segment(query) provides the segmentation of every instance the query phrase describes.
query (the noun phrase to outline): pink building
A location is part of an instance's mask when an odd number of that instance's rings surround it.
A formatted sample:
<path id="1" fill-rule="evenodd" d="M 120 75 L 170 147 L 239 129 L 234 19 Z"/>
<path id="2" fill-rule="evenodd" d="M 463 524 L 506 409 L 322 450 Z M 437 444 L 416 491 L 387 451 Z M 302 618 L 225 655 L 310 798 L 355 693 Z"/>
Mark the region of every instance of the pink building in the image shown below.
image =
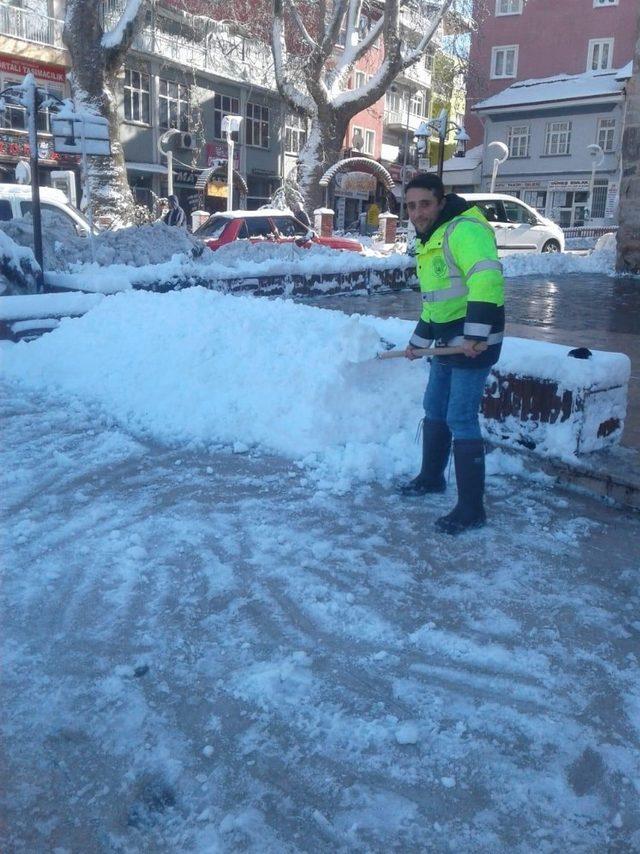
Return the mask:
<path id="1" fill-rule="evenodd" d="M 467 96 L 467 111 L 477 103 L 501 91 L 516 81 L 547 77 L 560 73 L 579 74 L 586 71 L 622 67 L 632 59 L 636 33 L 637 9 L 638 0 L 528 0 L 473 0 L 478 29 L 472 36 Z M 470 147 L 483 142 L 483 129 L 480 120 L 473 112 L 468 112 L 466 127 L 471 136 Z"/>

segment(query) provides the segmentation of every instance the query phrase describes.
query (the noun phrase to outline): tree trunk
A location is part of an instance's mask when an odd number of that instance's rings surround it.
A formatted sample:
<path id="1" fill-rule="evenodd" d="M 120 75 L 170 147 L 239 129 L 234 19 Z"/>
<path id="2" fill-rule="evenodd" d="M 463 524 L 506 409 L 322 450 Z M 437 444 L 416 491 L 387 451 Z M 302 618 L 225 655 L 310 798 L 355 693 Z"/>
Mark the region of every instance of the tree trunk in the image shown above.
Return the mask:
<path id="1" fill-rule="evenodd" d="M 95 0 L 76 0 L 68 3 L 63 38 L 70 52 L 72 69 L 70 75 L 72 92 L 77 109 L 89 107 L 105 117 L 109 123 L 111 146 L 111 156 L 88 157 L 87 175 L 83 176 L 83 206 L 88 213 L 89 205 L 94 221 L 99 217 L 106 217 L 116 226 L 131 225 L 134 220 L 134 199 L 128 183 L 124 155 L 119 133 L 120 120 L 117 107 L 117 77 L 135 32 L 135 26 L 130 27 L 117 47 L 105 48 L 102 43 L 103 32 L 101 4 Z"/>
<path id="2" fill-rule="evenodd" d="M 632 76 L 627 85 L 625 126 L 622 143 L 622 173 L 619 202 L 619 228 L 617 238 L 617 258 L 616 269 L 620 272 L 640 273 L 640 11 L 638 15 L 637 38 L 633 63 Z"/>
<path id="3" fill-rule="evenodd" d="M 333 186 L 321 187 L 319 182 L 326 170 L 339 161 L 348 122 L 341 114 L 331 107 L 327 107 L 312 118 L 309 137 L 299 156 L 300 165 L 299 184 L 301 193 L 304 197 L 306 209 L 310 216 L 314 210 L 330 203 L 333 193 Z"/>

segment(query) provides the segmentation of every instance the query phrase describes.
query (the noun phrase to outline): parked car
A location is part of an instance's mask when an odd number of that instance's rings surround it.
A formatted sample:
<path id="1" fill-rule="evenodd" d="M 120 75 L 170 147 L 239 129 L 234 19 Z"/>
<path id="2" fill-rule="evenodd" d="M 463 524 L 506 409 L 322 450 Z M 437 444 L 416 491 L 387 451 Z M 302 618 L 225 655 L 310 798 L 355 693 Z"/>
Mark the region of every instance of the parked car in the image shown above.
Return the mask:
<path id="1" fill-rule="evenodd" d="M 194 232 L 195 236 L 203 240 L 206 245 L 213 250 L 237 240 L 247 240 L 253 243 L 269 240 L 279 243 L 292 243 L 307 248 L 315 244 L 339 250 L 362 251 L 362 244 L 356 240 L 334 236 L 330 237 L 322 237 L 298 220 L 291 211 L 271 209 L 260 209 L 255 211 L 236 210 L 224 213 L 215 213 Z"/>
<path id="2" fill-rule="evenodd" d="M 565 239 L 561 228 L 550 220 L 542 216 L 534 209 L 515 197 L 496 193 L 460 193 L 462 197 L 480 209 L 495 230 L 498 249 L 506 252 L 523 251 L 548 252 L 560 252 L 565 250 Z"/>
<path id="3" fill-rule="evenodd" d="M 87 237 L 90 233 L 90 226 L 88 221 L 81 212 L 72 206 L 62 191 L 48 187 L 40 187 L 41 213 L 43 226 L 59 230 L 61 237 L 65 232 Z M 0 184 L 0 221 L 6 221 L 30 217 L 32 212 L 32 191 L 30 185 L 18 184 Z"/>

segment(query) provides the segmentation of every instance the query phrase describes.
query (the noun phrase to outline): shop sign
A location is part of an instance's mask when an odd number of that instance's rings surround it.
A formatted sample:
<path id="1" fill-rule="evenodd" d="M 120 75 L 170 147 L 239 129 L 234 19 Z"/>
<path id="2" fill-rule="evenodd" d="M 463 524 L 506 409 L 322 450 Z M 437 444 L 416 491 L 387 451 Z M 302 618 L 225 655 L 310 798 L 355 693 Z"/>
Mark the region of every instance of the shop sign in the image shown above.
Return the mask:
<path id="1" fill-rule="evenodd" d="M 571 179 L 550 181 L 547 188 L 551 191 L 577 191 L 577 192 L 589 190 L 589 180 L 585 178 L 586 179 Z"/>
<path id="2" fill-rule="evenodd" d="M 355 172 L 339 173 L 335 176 L 336 184 L 336 191 L 340 194 L 350 197 L 368 199 L 371 193 L 375 193 L 377 182 L 375 176 L 368 173 L 353 171 Z"/>
<path id="3" fill-rule="evenodd" d="M 615 216 L 618 204 L 618 195 L 619 187 L 618 183 L 609 183 L 605 209 L 605 218 L 611 218 Z"/>
<path id="4" fill-rule="evenodd" d="M 206 195 L 211 197 L 224 198 L 228 198 L 228 188 L 226 183 L 211 182 L 207 184 L 206 191 Z"/>
<path id="5" fill-rule="evenodd" d="M 186 170 L 174 170 L 174 183 L 189 186 L 195 186 L 197 179 L 198 173 L 191 170 L 184 169 Z"/>
<path id="6" fill-rule="evenodd" d="M 522 181 L 502 182 L 498 182 L 496 186 L 496 192 L 501 192 L 527 190 L 543 190 L 548 188 L 544 182 L 537 180 L 533 180 L 531 181 Z"/>
<path id="7" fill-rule="evenodd" d="M 26 137 L 19 136 L 4 132 L 0 132 L 0 156 L 16 158 L 30 158 L 30 147 Z M 38 157 L 42 160 L 54 160 L 59 159 L 53 150 L 53 142 L 49 139 L 38 139 Z"/>
<path id="8" fill-rule="evenodd" d="M 65 69 L 58 66 L 41 63 L 31 60 L 8 55 L 0 54 L 0 73 L 6 74 L 19 77 L 24 77 L 29 73 L 33 73 L 36 79 L 64 84 L 66 80 L 66 74 Z"/>
<path id="9" fill-rule="evenodd" d="M 217 165 L 216 161 L 224 160 L 228 161 L 228 150 L 226 142 L 208 142 L 205 147 L 206 152 L 207 166 L 210 167 Z M 238 170 L 240 161 L 239 156 L 239 151 L 238 146 L 234 146 L 233 168 Z"/>

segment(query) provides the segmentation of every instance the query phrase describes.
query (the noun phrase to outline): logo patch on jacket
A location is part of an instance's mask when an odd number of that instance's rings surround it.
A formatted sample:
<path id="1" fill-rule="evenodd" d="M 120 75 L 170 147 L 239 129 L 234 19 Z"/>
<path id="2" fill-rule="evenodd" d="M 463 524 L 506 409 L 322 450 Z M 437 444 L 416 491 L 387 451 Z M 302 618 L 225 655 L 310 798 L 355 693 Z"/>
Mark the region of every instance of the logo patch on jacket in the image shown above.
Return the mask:
<path id="1" fill-rule="evenodd" d="M 432 269 L 435 276 L 439 278 L 446 276 L 448 271 L 447 266 L 444 259 L 436 257 L 433 261 Z"/>

